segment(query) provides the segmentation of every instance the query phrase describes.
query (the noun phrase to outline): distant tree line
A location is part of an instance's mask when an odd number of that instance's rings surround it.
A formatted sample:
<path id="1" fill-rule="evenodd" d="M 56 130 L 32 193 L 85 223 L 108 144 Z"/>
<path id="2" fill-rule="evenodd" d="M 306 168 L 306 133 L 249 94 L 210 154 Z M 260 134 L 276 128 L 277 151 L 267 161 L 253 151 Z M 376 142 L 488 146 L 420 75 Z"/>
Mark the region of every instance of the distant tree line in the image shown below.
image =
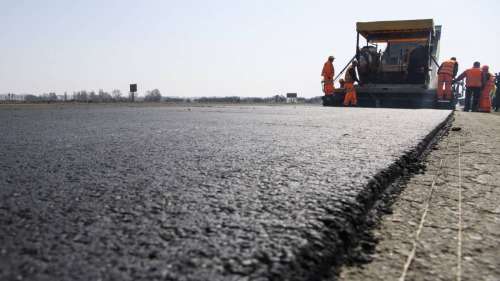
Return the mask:
<path id="1" fill-rule="evenodd" d="M 64 93 L 63 95 L 58 95 L 54 92 L 41 94 L 41 95 L 28 94 L 24 95 L 16 95 L 11 93 L 4 95 L 0 95 L 0 101 L 5 102 L 15 101 L 17 102 L 22 101 L 31 103 L 58 102 L 74 102 L 97 103 L 122 102 L 130 102 L 130 97 L 123 96 L 119 89 L 115 89 L 110 92 L 108 92 L 101 89 L 97 92 L 84 90 L 74 92 L 71 94 Z M 145 97 L 137 99 L 138 101 L 155 102 L 160 102 L 163 98 L 160 91 L 157 89 L 147 91 Z"/>
<path id="2" fill-rule="evenodd" d="M 162 98 L 162 96 L 159 90 L 157 89 L 153 89 L 155 90 L 147 91 L 145 97 L 144 96 L 144 101 L 149 102 L 161 102 Z"/>
<path id="3" fill-rule="evenodd" d="M 127 101 L 127 98 L 122 97 L 120 90 L 114 90 L 110 93 L 105 91 L 101 89 L 97 93 L 94 91 L 87 91 L 85 90 L 73 92 L 70 96 L 66 93 L 62 95 L 57 95 L 53 93 L 38 95 L 29 94 L 24 96 L 24 101 L 29 102 L 120 102 Z"/>
<path id="4" fill-rule="evenodd" d="M 68 102 L 98 103 L 129 102 L 131 97 L 122 95 L 121 91 L 117 89 L 107 92 L 101 89 L 97 92 L 84 90 L 74 92 L 71 94 L 64 93 L 63 95 L 58 95 L 53 92 L 36 95 L 31 94 L 23 95 L 8 94 L 4 95 L 0 95 L 0 102 L 18 102 L 41 103 Z M 240 97 L 236 96 L 216 97 L 183 98 L 179 97 L 164 97 L 158 89 L 154 89 L 146 92 L 144 97 L 138 97 L 134 100 L 138 102 L 155 102 L 178 103 L 225 103 L 236 104 L 285 103 L 287 99 L 282 95 L 277 95 L 269 97 Z M 305 98 L 300 97 L 296 99 L 298 103 L 321 103 L 321 97 Z"/>
<path id="5" fill-rule="evenodd" d="M 45 94 L 39 95 L 40 96 L 30 94 L 25 96 L 24 97 L 24 101 L 29 102 L 54 102 L 58 100 L 58 98 L 56 94 L 54 93 L 47 93 L 49 94 Z"/>
<path id="6" fill-rule="evenodd" d="M 235 96 L 221 97 L 205 97 L 197 98 L 193 99 L 193 102 L 206 103 L 265 103 L 286 103 L 287 99 L 284 95 L 276 95 L 271 97 L 239 97 Z M 298 103 L 322 103 L 321 97 L 306 98 L 298 97 L 297 100 Z"/>

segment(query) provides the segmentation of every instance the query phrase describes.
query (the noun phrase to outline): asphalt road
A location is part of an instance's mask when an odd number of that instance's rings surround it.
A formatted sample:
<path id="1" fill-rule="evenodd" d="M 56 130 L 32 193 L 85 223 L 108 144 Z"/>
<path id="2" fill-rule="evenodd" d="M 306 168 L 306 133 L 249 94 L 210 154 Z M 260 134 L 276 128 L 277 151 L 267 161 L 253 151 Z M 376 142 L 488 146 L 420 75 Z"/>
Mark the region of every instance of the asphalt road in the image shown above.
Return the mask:
<path id="1" fill-rule="evenodd" d="M 449 111 L 311 107 L 303 106 L 221 107 L 169 107 L 65 106 L 42 108 L 0 108 L 0 280 L 263 280 L 276 279 L 305 280 L 319 277 L 339 254 L 339 241 L 350 236 L 349 222 L 356 218 L 363 206 L 361 194 L 368 192 L 366 183 L 411 149 L 448 117 Z"/>

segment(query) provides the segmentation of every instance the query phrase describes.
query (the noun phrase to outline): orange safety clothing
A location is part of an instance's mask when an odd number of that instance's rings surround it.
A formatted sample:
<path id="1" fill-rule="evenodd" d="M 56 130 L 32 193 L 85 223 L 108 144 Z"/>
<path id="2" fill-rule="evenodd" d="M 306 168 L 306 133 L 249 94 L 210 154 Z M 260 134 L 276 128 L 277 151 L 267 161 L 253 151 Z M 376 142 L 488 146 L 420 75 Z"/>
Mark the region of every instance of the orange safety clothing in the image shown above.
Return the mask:
<path id="1" fill-rule="evenodd" d="M 344 106 L 355 105 L 353 106 L 357 105 L 357 96 L 356 91 L 352 82 L 347 82 L 346 80 L 345 84 L 346 94 L 344 98 L 344 103 L 343 101 Z"/>
<path id="2" fill-rule="evenodd" d="M 452 91 L 451 87 L 452 83 L 452 75 L 448 74 L 440 74 L 438 75 L 437 96 L 438 100 L 444 100 L 442 99 L 451 100 L 452 98 Z"/>
<path id="3" fill-rule="evenodd" d="M 334 84 L 332 79 L 331 82 L 323 82 L 323 91 L 325 95 L 333 95 L 335 89 Z"/>
<path id="4" fill-rule="evenodd" d="M 335 74 L 335 72 L 333 64 L 329 61 L 327 61 L 326 63 L 325 61 L 322 71 L 321 76 L 323 76 L 325 80 L 333 80 L 333 78 Z"/>
<path id="5" fill-rule="evenodd" d="M 482 72 L 480 68 L 470 68 L 463 72 L 456 80 L 460 81 L 464 78 L 466 78 L 466 86 L 469 87 L 481 87 L 482 85 Z"/>
<path id="6" fill-rule="evenodd" d="M 323 77 L 323 92 L 327 95 L 333 95 L 334 91 L 334 82 L 333 80 L 335 72 L 333 64 L 329 61 L 328 61 L 324 63 L 324 65 L 321 74 Z"/>
<path id="7" fill-rule="evenodd" d="M 439 74 L 447 74 L 451 76 L 453 76 L 454 72 L 454 70 L 456 62 L 452 60 L 448 60 L 444 62 L 443 62 L 440 67 L 438 73 Z"/>
<path id="8" fill-rule="evenodd" d="M 484 87 L 482 90 L 481 95 L 479 101 L 479 108 L 478 110 L 482 112 L 491 112 L 491 100 L 490 93 L 495 86 L 495 75 L 489 73 L 489 78 L 486 82 Z"/>
<path id="9" fill-rule="evenodd" d="M 478 68 L 473 68 L 466 70 L 466 86 L 469 87 L 481 87 L 482 85 L 482 81 L 481 83 L 482 77 L 482 73 L 480 69 Z"/>

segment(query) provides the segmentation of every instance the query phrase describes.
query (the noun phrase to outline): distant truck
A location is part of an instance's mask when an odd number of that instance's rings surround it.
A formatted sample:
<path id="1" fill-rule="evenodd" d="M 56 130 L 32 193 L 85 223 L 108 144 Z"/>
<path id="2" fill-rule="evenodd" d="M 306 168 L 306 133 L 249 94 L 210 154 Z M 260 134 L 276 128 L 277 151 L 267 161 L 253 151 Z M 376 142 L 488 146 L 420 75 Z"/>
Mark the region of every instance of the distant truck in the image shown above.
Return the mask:
<path id="1" fill-rule="evenodd" d="M 421 20 L 382 21 L 370 22 L 357 22 L 357 34 L 356 53 L 353 59 L 357 59 L 360 84 L 356 86 L 359 106 L 374 107 L 432 108 L 451 108 L 455 106 L 455 101 L 447 102 L 438 102 L 436 98 L 437 75 L 441 26 L 435 25 L 432 19 L 425 19 Z M 323 105 L 328 106 L 341 106 L 345 93 L 344 88 L 336 89 L 333 96 L 323 98 Z M 360 47 L 360 34 L 366 41 L 366 45 Z"/>

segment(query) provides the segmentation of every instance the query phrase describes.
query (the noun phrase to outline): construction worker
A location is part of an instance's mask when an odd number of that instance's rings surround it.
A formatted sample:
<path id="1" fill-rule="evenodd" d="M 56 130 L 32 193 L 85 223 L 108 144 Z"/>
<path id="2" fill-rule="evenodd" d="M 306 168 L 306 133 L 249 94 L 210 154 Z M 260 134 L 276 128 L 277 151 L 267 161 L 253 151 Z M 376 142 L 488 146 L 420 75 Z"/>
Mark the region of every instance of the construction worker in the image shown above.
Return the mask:
<path id="1" fill-rule="evenodd" d="M 482 72 L 480 68 L 480 62 L 474 62 L 473 67 L 464 71 L 460 76 L 453 80 L 453 82 L 460 81 L 466 78 L 466 90 L 464 111 L 468 112 L 470 109 L 474 112 L 478 110 L 479 100 L 481 94 L 482 80 Z"/>
<path id="2" fill-rule="evenodd" d="M 451 85 L 453 80 L 457 74 L 458 70 L 458 64 L 455 57 L 452 57 L 451 59 L 443 62 L 440 66 L 438 70 L 438 77 L 437 96 L 438 100 L 452 100 L 452 90 Z M 444 90 L 443 88 L 444 85 Z"/>
<path id="3" fill-rule="evenodd" d="M 494 111 L 497 112 L 500 110 L 500 73 L 497 73 L 496 76 L 496 82 L 495 80 L 496 90 L 494 96 L 495 96 L 494 101 L 495 99 L 494 106 Z"/>
<path id="4" fill-rule="evenodd" d="M 333 64 L 333 62 L 335 58 L 333 56 L 329 56 L 327 61 L 325 62 L 322 70 L 321 75 L 323 78 L 323 82 L 322 80 L 323 86 L 323 91 L 326 96 L 330 96 L 333 95 L 334 91 L 334 78 L 335 72 Z"/>
<path id="5" fill-rule="evenodd" d="M 339 79 L 339 82 L 340 88 L 344 88 L 345 87 L 345 83 L 344 79 L 340 78 L 342 79 Z"/>
<path id="6" fill-rule="evenodd" d="M 487 65 L 483 65 L 481 69 L 482 69 L 482 85 L 483 85 L 479 101 L 479 106 L 478 110 L 481 112 L 491 112 L 491 100 L 490 93 L 495 87 L 495 76 L 489 72 L 489 68 Z"/>
<path id="7" fill-rule="evenodd" d="M 347 70 L 344 79 L 344 85 L 346 92 L 346 94 L 344 100 L 344 106 L 348 106 L 351 105 L 356 106 L 357 104 L 357 95 L 354 86 L 354 82 L 358 82 L 359 84 L 359 80 L 356 73 L 357 62 L 358 61 L 354 60 Z"/>

